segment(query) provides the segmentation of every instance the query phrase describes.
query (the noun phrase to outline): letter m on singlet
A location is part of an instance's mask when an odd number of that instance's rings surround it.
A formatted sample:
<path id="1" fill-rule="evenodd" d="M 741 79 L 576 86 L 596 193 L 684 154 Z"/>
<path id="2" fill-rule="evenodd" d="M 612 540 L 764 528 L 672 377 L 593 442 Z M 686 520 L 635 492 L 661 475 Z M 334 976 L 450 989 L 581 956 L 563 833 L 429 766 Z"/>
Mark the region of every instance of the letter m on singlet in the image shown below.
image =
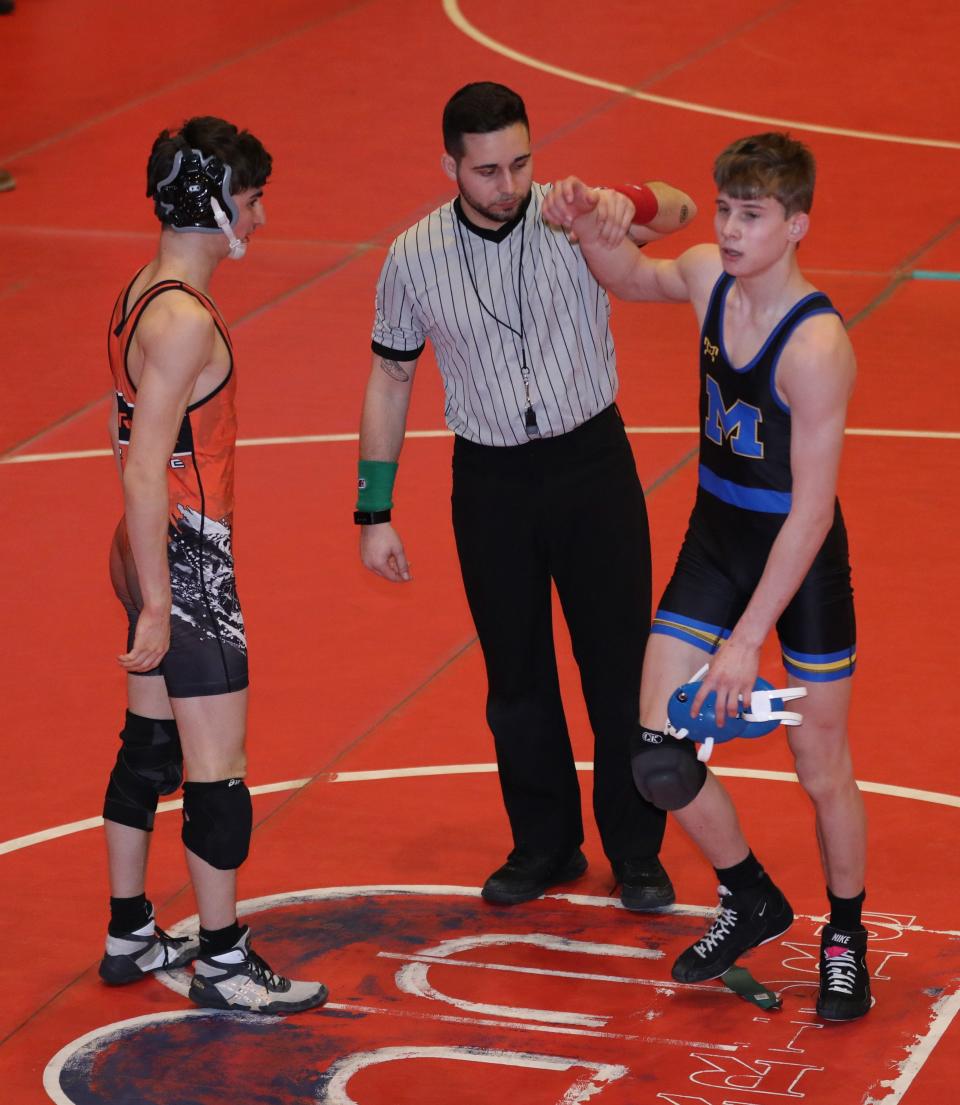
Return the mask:
<path id="1" fill-rule="evenodd" d="M 759 436 L 759 426 L 763 419 L 761 410 L 738 399 L 729 409 L 725 404 L 719 385 L 715 379 L 707 373 L 705 382 L 707 403 L 704 431 L 708 439 L 721 447 L 726 439 L 737 456 L 762 459 L 764 455 L 764 447 Z"/>

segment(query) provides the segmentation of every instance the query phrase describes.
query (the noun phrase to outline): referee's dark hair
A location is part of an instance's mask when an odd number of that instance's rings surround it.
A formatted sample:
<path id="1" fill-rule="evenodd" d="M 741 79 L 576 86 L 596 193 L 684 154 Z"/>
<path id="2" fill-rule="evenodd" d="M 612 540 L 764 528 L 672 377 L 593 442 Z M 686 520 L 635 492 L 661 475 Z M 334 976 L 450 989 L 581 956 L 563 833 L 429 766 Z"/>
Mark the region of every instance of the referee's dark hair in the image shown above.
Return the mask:
<path id="1" fill-rule="evenodd" d="M 477 134 L 495 132 L 520 122 L 530 131 L 524 103 L 521 97 L 506 86 L 492 82 L 474 82 L 466 85 L 453 94 L 444 108 L 442 122 L 444 146 L 447 153 L 458 161 L 463 157 L 464 149 L 463 134 L 473 133 Z"/>

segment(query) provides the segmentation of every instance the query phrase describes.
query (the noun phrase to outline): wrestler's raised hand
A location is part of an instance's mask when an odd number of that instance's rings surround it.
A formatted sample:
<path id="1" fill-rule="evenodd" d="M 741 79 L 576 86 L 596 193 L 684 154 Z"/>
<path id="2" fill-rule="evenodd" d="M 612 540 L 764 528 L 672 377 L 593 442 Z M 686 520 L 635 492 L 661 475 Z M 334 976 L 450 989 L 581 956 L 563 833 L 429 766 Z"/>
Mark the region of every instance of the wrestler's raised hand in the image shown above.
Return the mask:
<path id="1" fill-rule="evenodd" d="M 571 241 L 586 240 L 599 242 L 608 248 L 614 248 L 620 244 L 630 229 L 635 213 L 635 206 L 627 196 L 611 189 L 590 187 L 577 177 L 571 176 L 557 182 L 545 196 L 543 204 L 543 217 L 549 223 L 563 228 Z"/>

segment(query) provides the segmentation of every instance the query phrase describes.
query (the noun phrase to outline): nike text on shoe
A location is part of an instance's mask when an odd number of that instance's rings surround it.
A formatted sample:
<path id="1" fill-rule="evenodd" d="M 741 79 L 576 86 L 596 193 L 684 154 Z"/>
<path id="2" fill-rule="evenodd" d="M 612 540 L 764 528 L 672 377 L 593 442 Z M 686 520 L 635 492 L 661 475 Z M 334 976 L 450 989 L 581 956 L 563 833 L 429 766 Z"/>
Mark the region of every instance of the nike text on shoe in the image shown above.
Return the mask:
<path id="1" fill-rule="evenodd" d="M 794 914 L 787 900 L 768 878 L 758 886 L 733 893 L 724 886 L 719 886 L 720 903 L 716 917 L 704 936 L 681 954 L 673 965 L 672 976 L 676 981 L 690 983 L 706 981 L 720 977 L 747 951 L 783 935 L 793 922 Z"/>
<path id="2" fill-rule="evenodd" d="M 851 1020 L 865 1015 L 871 1007 L 870 981 L 866 964 L 867 930 L 852 931 L 840 930 L 828 924 L 823 927 L 819 967 L 820 982 L 816 1011 L 823 1019 L 834 1021 Z"/>
<path id="3" fill-rule="evenodd" d="M 327 988 L 320 982 L 294 981 L 274 973 L 263 959 L 249 947 L 250 930 L 245 926 L 239 941 L 233 948 L 219 955 L 199 958 L 195 961 L 193 978 L 188 993 L 190 1000 L 201 1007 L 276 1015 L 297 1013 L 324 1004 L 328 995 Z"/>
<path id="4" fill-rule="evenodd" d="M 480 893 L 485 900 L 493 904 L 506 905 L 517 904 L 535 899 L 551 887 L 578 878 L 587 870 L 587 861 L 581 850 L 577 847 L 574 851 L 552 856 L 539 856 L 524 854 L 517 849 L 510 853 L 506 863 L 489 876 Z"/>
<path id="5" fill-rule="evenodd" d="M 108 934 L 105 951 L 99 967 L 99 974 L 102 980 L 110 985 L 122 985 L 136 981 L 157 970 L 177 968 L 185 965 L 195 958 L 200 950 L 197 937 L 172 937 L 156 926 L 152 915 L 147 924 L 132 933 L 115 936 Z"/>

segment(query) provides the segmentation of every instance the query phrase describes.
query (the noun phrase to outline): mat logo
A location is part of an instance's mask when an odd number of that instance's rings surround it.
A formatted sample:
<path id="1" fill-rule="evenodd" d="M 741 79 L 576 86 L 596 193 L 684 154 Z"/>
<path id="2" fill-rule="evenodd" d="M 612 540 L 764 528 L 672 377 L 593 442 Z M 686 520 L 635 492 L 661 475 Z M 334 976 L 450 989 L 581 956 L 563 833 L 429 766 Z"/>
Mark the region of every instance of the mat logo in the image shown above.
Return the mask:
<path id="1" fill-rule="evenodd" d="M 346 1105 L 355 1101 L 347 1087 L 355 1074 L 380 1064 L 430 1059 L 446 1062 L 480 1064 L 489 1069 L 493 1067 L 562 1072 L 584 1072 L 574 1079 L 563 1099 L 563 1105 L 584 1102 L 601 1091 L 604 1085 L 622 1078 L 628 1073 L 628 1068 L 618 1065 L 585 1062 L 549 1055 L 454 1046 L 450 1047 L 386 1047 L 354 1054 L 334 1062 L 321 1080 L 317 1092 L 317 1101 Z"/>
<path id="2" fill-rule="evenodd" d="M 768 946 L 753 953 L 751 969 L 788 973 L 773 985 L 793 1004 L 789 1017 L 754 1017 L 744 1003 L 719 983 L 676 987 L 668 973 L 674 955 L 702 933 L 708 910 L 693 907 L 640 919 L 609 898 L 557 894 L 505 912 L 486 905 L 474 888 L 435 886 L 328 887 L 241 903 L 241 911 L 267 961 L 300 979 L 323 978 L 333 995 L 325 1007 L 286 1019 L 192 1009 L 185 998 L 191 975 L 184 970 L 156 977 L 171 989 L 171 1008 L 103 1027 L 63 1048 L 48 1064 L 43 1085 L 57 1105 L 111 1105 L 162 1100 L 190 1101 L 192 1105 L 268 1101 L 273 1105 L 440 1105 L 517 1101 L 529 1105 L 628 1105 L 660 1099 L 673 1105 L 721 1105 L 746 1094 L 827 1105 L 822 1078 L 835 1056 L 810 1012 L 817 976 L 817 926 L 809 924 L 809 943 L 791 940 L 787 961 L 781 948 Z M 829 1075 L 845 1095 L 828 1101 L 859 1100 L 867 1088 L 846 1070 Z M 880 1031 L 876 1047 L 902 1055 L 903 1040 L 887 1040 Z M 142 983 L 145 1004 L 156 1005 L 157 981 Z M 174 927 L 177 934 L 196 927 L 194 917 Z"/>
<path id="3" fill-rule="evenodd" d="M 812 1071 L 824 1071 L 823 1067 L 809 1064 L 757 1059 L 748 1062 L 735 1056 L 704 1053 L 696 1053 L 692 1056 L 697 1062 L 707 1064 L 690 1075 L 690 1080 L 698 1085 L 725 1090 L 735 1090 L 794 1098 L 806 1096 L 797 1089 L 804 1075 Z"/>

